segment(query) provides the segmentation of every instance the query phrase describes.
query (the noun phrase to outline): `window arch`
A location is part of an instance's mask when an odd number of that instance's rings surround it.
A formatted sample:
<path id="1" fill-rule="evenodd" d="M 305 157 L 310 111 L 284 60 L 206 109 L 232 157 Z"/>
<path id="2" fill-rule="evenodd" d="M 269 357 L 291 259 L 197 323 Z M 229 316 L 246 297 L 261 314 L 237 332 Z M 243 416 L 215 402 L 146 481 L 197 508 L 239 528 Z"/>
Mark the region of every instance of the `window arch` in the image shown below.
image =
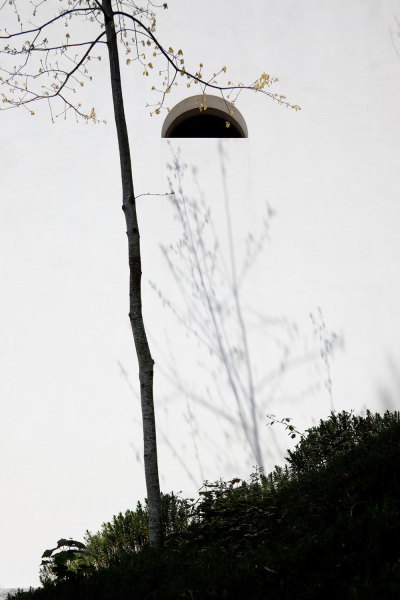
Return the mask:
<path id="1" fill-rule="evenodd" d="M 174 106 L 168 114 L 165 120 L 162 128 L 161 137 L 167 138 L 248 138 L 248 133 L 247 128 L 244 118 L 237 108 L 220 97 L 211 95 L 196 95 L 185 99 Z M 200 109 L 205 104 L 206 109 Z M 234 114 L 229 114 L 232 109 Z"/>

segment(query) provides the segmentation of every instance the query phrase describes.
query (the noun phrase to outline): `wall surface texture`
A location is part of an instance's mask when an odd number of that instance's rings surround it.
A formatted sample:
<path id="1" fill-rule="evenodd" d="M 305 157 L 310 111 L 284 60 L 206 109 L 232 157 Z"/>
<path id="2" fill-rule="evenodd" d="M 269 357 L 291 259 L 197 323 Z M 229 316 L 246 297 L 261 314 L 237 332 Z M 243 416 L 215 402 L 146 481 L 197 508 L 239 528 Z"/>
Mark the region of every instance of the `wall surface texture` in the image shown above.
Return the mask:
<path id="1" fill-rule="evenodd" d="M 269 470 L 282 459 L 291 441 L 280 426 L 267 427 L 268 413 L 291 418 L 303 430 L 333 410 L 392 410 L 398 407 L 400 314 L 399 233 L 400 80 L 399 1 L 254 0 L 250 3 L 170 0 L 168 10 L 159 15 L 159 39 L 184 51 L 187 67 L 203 63 L 210 74 L 227 64 L 227 79 L 252 82 L 264 71 L 281 78 L 275 87 L 303 109 L 297 113 L 259 94 L 242 93 L 237 101 L 248 127 L 248 139 L 161 139 L 164 115 L 150 117 L 146 103 L 153 103 L 152 77 L 143 78 L 133 64 L 122 66 L 143 252 L 144 315 L 156 364 L 156 405 L 162 490 L 195 495 L 204 479 L 248 477 L 257 463 Z M 0 546 L 0 588 L 37 585 L 41 553 L 62 537 L 82 538 L 86 529 L 95 531 L 114 514 L 132 508 L 145 494 L 136 362 L 128 318 L 128 277 L 125 227 L 122 213 L 118 157 L 105 60 L 95 66 L 93 83 L 82 91 L 108 125 L 93 126 L 60 117 L 52 125 L 46 106 L 37 107 L 35 117 L 16 111 L 1 112 L 0 271 L 1 275 L 0 346 L 0 471 L 1 475 Z M 169 99 L 169 107 L 197 91 L 182 82 Z"/>

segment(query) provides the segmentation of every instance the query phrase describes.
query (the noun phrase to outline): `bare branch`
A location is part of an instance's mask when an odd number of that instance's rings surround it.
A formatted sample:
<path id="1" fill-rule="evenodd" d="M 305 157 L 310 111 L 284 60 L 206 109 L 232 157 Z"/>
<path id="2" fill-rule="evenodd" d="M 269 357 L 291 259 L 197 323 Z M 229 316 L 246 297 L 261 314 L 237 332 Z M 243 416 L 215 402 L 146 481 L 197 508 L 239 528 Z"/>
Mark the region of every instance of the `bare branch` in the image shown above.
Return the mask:
<path id="1" fill-rule="evenodd" d="M 134 44 L 136 55 L 125 60 L 128 65 L 133 59 L 139 61 L 143 68 L 143 74 L 147 76 L 154 65 L 146 58 L 145 49 L 152 45 L 152 56 L 156 59 L 163 57 L 166 61 L 166 68 L 159 71 L 165 77 L 161 89 L 153 85 L 151 89 L 162 95 L 157 103 L 148 106 L 154 107 L 154 113 L 159 114 L 165 103 L 166 96 L 177 83 L 177 74 L 189 80 L 188 87 L 193 83 L 198 84 L 203 94 L 203 100 L 199 107 L 199 111 L 206 110 L 206 89 L 219 91 L 229 113 L 233 114 L 235 101 L 243 89 L 258 91 L 279 102 L 298 110 L 300 108 L 286 101 L 285 97 L 265 89 L 278 80 L 265 74 L 250 85 L 239 83 L 235 85 L 229 81 L 227 85 L 219 85 L 216 79 L 220 74 L 226 72 L 226 66 L 207 79 L 202 75 L 202 64 L 197 72 L 186 71 L 182 50 L 175 52 L 171 47 L 167 48 L 160 43 L 155 35 L 156 17 L 151 8 L 161 7 L 148 0 L 146 8 L 140 8 L 132 1 L 116 1 L 116 10 L 111 9 L 110 3 L 107 16 L 99 0 L 92 0 L 85 9 L 79 1 L 75 0 L 72 7 L 39 25 L 12 33 L 5 31 L 0 37 L 5 42 L 19 38 L 23 35 L 30 37 L 20 48 L 11 47 L 7 44 L 0 52 L 9 57 L 18 56 L 24 57 L 20 65 L 11 67 L 2 64 L 0 68 L 5 77 L 0 79 L 0 84 L 7 85 L 11 95 L 2 94 L 2 110 L 13 108 L 47 98 L 48 101 L 58 98 L 64 102 L 67 110 L 72 108 L 76 115 L 98 122 L 93 109 L 89 117 L 80 108 L 80 104 L 65 96 L 65 90 L 75 93 L 75 88 L 68 83 L 75 81 L 82 86 L 83 82 L 77 78 L 77 73 L 86 78 L 86 62 L 92 58 L 90 54 L 96 44 L 107 44 L 103 38 L 105 29 L 92 41 L 70 41 L 69 33 L 66 34 L 66 43 L 50 44 L 43 33 L 61 20 L 68 20 L 76 16 L 85 16 L 92 22 L 103 28 L 105 24 L 104 19 L 112 23 L 116 18 L 118 24 L 116 34 L 125 48 L 128 55 L 131 51 L 129 45 Z M 44 77 L 53 77 L 55 81 L 41 89 L 30 88 L 29 83 Z M 34 54 L 44 56 L 37 71 L 31 68 L 28 72 L 28 63 Z M 70 49 L 86 48 L 85 52 L 79 57 L 70 55 Z M 70 71 L 65 65 L 59 64 L 57 56 L 74 64 Z M 18 20 L 21 21 L 16 4 L 12 3 Z M 34 15 L 43 2 L 39 2 L 34 8 Z M 133 36 L 129 42 L 124 40 L 131 32 Z M 234 91 L 235 98 L 229 99 Z M 143 52 L 138 44 L 143 44 Z M 128 21 L 132 26 L 128 27 Z"/>
<path id="2" fill-rule="evenodd" d="M 243 89 L 262 92 L 270 98 L 297 110 L 301 108 L 297 105 L 293 105 L 286 101 L 285 96 L 267 91 L 265 87 L 279 80 L 276 78 L 271 78 L 264 73 L 261 77 L 248 86 L 243 84 L 222 86 L 217 84 L 215 80 L 216 74 L 206 82 L 199 74 L 194 74 L 176 64 L 176 56 L 172 53 L 166 50 L 162 44 L 157 39 L 150 28 L 146 27 L 141 21 L 134 16 L 124 11 L 115 11 L 112 15 L 121 15 L 131 20 L 143 29 L 142 34 L 150 38 L 166 59 L 169 65 L 171 65 L 175 71 L 175 77 L 179 73 L 191 80 L 203 85 L 203 93 L 206 88 L 214 89 L 220 92 L 237 90 L 240 93 Z M 222 72 L 226 72 L 226 67 L 223 67 L 218 74 Z M 165 91 L 163 95 L 162 105 L 167 92 Z M 170 89 L 171 85 L 170 83 L 166 89 Z"/>

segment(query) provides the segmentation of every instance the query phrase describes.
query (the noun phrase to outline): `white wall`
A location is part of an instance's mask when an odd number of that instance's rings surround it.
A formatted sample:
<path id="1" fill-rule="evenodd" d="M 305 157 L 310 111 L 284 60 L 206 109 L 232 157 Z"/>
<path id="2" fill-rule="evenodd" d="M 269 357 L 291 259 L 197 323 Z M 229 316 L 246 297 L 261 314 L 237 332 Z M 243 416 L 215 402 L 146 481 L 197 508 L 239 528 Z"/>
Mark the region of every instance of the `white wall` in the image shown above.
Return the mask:
<path id="1" fill-rule="evenodd" d="M 291 417 L 303 428 L 328 414 L 330 407 L 380 410 L 398 407 L 399 269 L 400 248 L 398 210 L 400 116 L 398 111 L 400 66 L 394 18 L 400 12 L 397 1 L 255 1 L 243 11 L 243 3 L 205 0 L 202 4 L 172 0 L 159 20 L 160 38 L 184 50 L 187 65 L 232 66 L 229 78 L 252 82 L 263 70 L 280 77 L 279 88 L 303 109 L 297 114 L 258 95 L 242 94 L 238 105 L 248 124 L 249 140 L 225 140 L 227 197 L 233 214 L 235 250 L 240 263 L 243 236 L 258 229 L 267 200 L 276 213 L 263 251 L 241 291 L 256 380 L 272 374 L 259 396 L 259 428 L 266 469 L 282 458 L 289 441 L 283 430 L 265 428 L 264 410 Z M 0 351 L 1 444 L 0 587 L 36 585 L 41 553 L 62 536 L 82 538 L 85 529 L 95 530 L 115 513 L 132 506 L 145 495 L 141 453 L 140 411 L 137 396 L 137 370 L 128 319 L 126 240 L 121 205 L 117 152 L 106 71 L 100 67 L 92 87 L 97 111 L 110 125 L 93 127 L 59 119 L 52 125 L 43 106 L 34 117 L 11 111 L 1 114 L 0 266 L 1 270 Z M 138 198 L 143 250 L 144 310 L 157 367 L 156 383 L 162 488 L 194 495 L 203 478 L 248 476 L 254 463 L 220 366 L 176 323 L 169 309 L 164 309 L 147 281 L 157 281 L 171 300 L 180 303 L 158 244 L 175 241 L 178 230 L 167 198 Z M 152 100 L 149 84 L 130 67 L 124 74 L 137 194 L 168 191 L 166 163 L 172 158 L 167 142 L 160 139 L 162 118 L 150 118 L 144 104 Z M 195 164 L 205 203 L 211 206 L 218 238 L 223 242 L 227 229 L 218 143 L 213 140 L 175 142 L 189 167 L 184 186 L 187 199 L 199 198 L 189 168 Z M 324 386 L 330 377 L 308 314 L 318 315 L 319 306 L 328 332 L 336 332 L 341 340 L 329 361 L 332 400 Z M 275 375 L 281 349 L 287 347 L 293 360 L 282 376 Z M 170 100 L 178 103 L 188 92 L 183 85 Z M 178 382 L 191 394 L 177 393 Z M 174 364 L 178 375 L 170 382 Z"/>

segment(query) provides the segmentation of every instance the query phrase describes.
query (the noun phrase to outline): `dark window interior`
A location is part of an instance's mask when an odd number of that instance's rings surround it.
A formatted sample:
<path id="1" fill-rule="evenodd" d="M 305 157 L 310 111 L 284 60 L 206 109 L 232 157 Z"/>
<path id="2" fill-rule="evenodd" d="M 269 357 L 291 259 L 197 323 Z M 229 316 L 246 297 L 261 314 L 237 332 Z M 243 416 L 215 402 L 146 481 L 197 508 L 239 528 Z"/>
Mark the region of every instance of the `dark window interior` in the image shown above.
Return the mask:
<path id="1" fill-rule="evenodd" d="M 203 112 L 198 114 L 199 115 L 189 117 L 175 126 L 167 137 L 174 138 L 239 138 L 243 137 L 233 123 L 230 127 L 226 127 L 226 119 L 214 115 L 210 115 Z"/>

